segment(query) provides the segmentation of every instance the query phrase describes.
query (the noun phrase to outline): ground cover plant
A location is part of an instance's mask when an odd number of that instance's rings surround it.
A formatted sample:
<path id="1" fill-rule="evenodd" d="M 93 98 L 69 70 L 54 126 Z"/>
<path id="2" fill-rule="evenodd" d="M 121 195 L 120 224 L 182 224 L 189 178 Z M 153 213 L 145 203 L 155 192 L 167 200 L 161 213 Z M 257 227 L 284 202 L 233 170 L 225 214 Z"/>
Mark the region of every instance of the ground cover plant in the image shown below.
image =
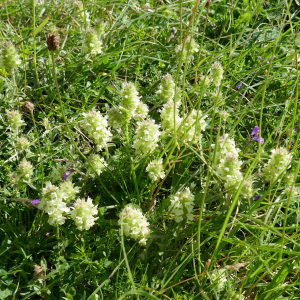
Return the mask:
<path id="1" fill-rule="evenodd" d="M 0 299 L 299 299 L 300 240 L 299 185 L 299 73 L 299 1 L 262 1 L 258 0 L 216 1 L 107 1 L 103 0 L 69 1 L 5 1 L 1 2 L 0 102 L 1 187 L 0 202 Z"/>

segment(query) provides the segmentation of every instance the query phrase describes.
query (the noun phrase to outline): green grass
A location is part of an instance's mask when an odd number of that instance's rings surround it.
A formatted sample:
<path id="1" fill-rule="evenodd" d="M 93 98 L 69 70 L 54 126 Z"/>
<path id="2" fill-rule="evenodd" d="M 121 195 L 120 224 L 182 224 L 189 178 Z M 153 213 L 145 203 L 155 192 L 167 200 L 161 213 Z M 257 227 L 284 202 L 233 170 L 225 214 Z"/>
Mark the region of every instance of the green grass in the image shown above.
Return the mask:
<path id="1" fill-rule="evenodd" d="M 0 140 L 1 144 L 0 203 L 0 299 L 91 299 L 299 299 L 300 240 L 299 187 L 299 85 L 298 61 L 289 56 L 292 51 L 299 52 L 299 1 L 263 1 L 257 0 L 229 1 L 123 1 L 85 0 L 82 6 L 72 1 L 36 1 L 5 1 L 0 2 L 1 41 L 12 41 L 20 55 L 21 63 L 12 74 L 0 65 Z M 133 146 L 140 118 L 130 118 L 119 131 L 111 127 L 112 137 L 107 146 L 99 151 L 85 127 L 83 114 L 95 109 L 105 116 L 111 107 L 120 109 L 123 82 L 132 82 L 136 87 L 141 101 L 149 106 L 148 116 L 161 126 L 161 112 L 164 104 L 158 92 L 165 74 L 171 74 L 176 86 L 176 101 L 181 102 L 179 113 L 186 126 L 173 129 L 166 135 L 161 134 L 156 147 L 145 156 L 137 155 Z M 48 223 L 49 214 L 31 203 L 32 199 L 42 199 L 46 182 L 50 181 L 57 186 L 63 182 L 61 175 L 69 169 L 73 171 L 71 180 L 80 190 L 75 199 L 90 197 L 98 208 L 98 218 L 89 230 L 79 231 L 69 215 L 63 225 L 53 226 Z M 227 188 L 218 153 L 220 138 L 225 134 L 235 141 L 243 177 L 236 186 Z M 148 220 L 151 232 L 145 247 L 124 234 L 125 227 L 118 224 L 120 212 L 130 203 L 141 210 Z M 193 220 L 176 222 L 174 213 L 169 211 L 173 196 L 189 187 L 194 197 Z M 285 148 L 292 157 L 291 163 L 271 183 L 265 180 L 265 169 L 273 149 Z M 86 30 L 95 26 L 97 20 L 105 20 L 107 25 L 102 37 L 102 54 L 83 53 Z M 192 126 L 190 120 L 192 109 L 207 115 L 205 128 L 199 141 L 184 139 Z M 34 166 L 31 182 L 13 186 L 9 174 L 15 172 L 24 157 Z M 200 76 L 209 77 L 213 65 L 217 60 L 223 66 L 224 72 L 219 91 L 213 82 L 206 91 Z M 152 182 L 146 170 L 150 161 L 163 158 L 165 177 Z M 11 130 L 6 110 L 19 110 L 25 123 L 16 133 Z M 185 59 L 183 52 L 175 50 L 191 36 L 199 47 L 190 59 Z M 59 51 L 49 52 L 46 43 L 48 33 L 55 31 L 60 37 Z M 89 154 L 99 154 L 107 164 L 100 175 L 95 174 L 96 165 L 87 161 Z M 286 193 L 286 173 L 294 173 L 297 195 Z M 265 142 L 262 146 L 250 136 L 254 126 L 258 126 Z M 28 150 L 20 151 L 17 147 L 18 139 L 24 135 L 31 143 Z M 243 198 L 243 183 L 253 181 L 253 194 Z M 21 109 L 26 100 L 36 105 L 32 114 Z M 213 101 L 213 92 L 222 92 L 222 105 Z M 218 113 L 226 110 L 229 115 L 225 123 Z M 54 169 L 63 172 L 58 174 L 56 183 Z"/>

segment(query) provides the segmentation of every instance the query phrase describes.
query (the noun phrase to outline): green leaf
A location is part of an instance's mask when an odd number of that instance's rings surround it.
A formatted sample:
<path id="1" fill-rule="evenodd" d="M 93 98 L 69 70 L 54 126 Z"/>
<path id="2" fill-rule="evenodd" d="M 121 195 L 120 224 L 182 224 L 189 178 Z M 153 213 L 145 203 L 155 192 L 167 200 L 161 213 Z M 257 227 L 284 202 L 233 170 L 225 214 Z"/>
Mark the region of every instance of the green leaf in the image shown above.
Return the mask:
<path id="1" fill-rule="evenodd" d="M 50 15 L 46 17 L 38 27 L 34 30 L 33 35 L 34 36 L 36 36 L 42 29 L 47 23 L 49 20 L 51 16 L 51 13 Z"/>

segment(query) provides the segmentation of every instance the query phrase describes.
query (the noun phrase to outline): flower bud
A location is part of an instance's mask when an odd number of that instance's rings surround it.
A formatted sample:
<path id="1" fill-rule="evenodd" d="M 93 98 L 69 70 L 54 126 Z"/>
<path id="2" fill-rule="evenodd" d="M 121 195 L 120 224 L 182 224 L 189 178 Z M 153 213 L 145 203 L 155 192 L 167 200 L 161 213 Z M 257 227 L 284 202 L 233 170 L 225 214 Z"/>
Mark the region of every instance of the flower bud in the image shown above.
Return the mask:
<path id="1" fill-rule="evenodd" d="M 17 150 L 21 151 L 29 149 L 30 143 L 26 137 L 23 136 L 19 138 L 16 145 Z"/>
<path id="2" fill-rule="evenodd" d="M 222 66 L 217 60 L 213 65 L 211 71 L 210 75 L 211 75 L 213 83 L 214 81 L 215 86 L 219 87 L 223 78 L 223 75 L 224 71 Z"/>
<path id="3" fill-rule="evenodd" d="M 182 50 L 182 62 L 185 62 L 191 58 L 191 57 L 194 53 L 199 51 L 198 45 L 193 38 L 189 37 L 188 37 L 183 48 L 183 44 L 177 46 L 175 50 L 180 56 Z"/>
<path id="4" fill-rule="evenodd" d="M 31 163 L 29 162 L 24 158 L 20 163 L 16 172 L 10 173 L 9 175 L 11 183 L 13 186 L 17 186 L 19 187 L 25 183 L 28 183 L 30 180 L 30 178 L 33 174 L 33 167 Z"/>
<path id="5" fill-rule="evenodd" d="M 16 132 L 20 126 L 26 125 L 25 124 L 25 123 L 22 119 L 22 117 L 19 111 L 15 110 L 6 110 L 7 120 L 10 126 L 12 131 Z"/>
<path id="6" fill-rule="evenodd" d="M 102 52 L 102 43 L 99 38 L 97 33 L 96 30 L 90 28 L 90 29 L 87 30 L 85 34 L 85 41 L 83 45 L 83 53 L 91 53 L 93 56 Z"/>
<path id="7" fill-rule="evenodd" d="M 95 25 L 94 27 L 96 31 L 99 34 L 97 35 L 104 36 L 105 33 L 107 28 L 107 22 L 103 20 L 96 20 Z"/>
<path id="8" fill-rule="evenodd" d="M 116 108 L 112 107 L 107 111 L 108 117 L 108 124 L 114 128 L 114 129 L 118 129 L 122 127 L 124 125 L 125 121 L 125 116 L 123 113 L 123 112 Z"/>
<path id="9" fill-rule="evenodd" d="M 2 45 L 0 55 L 0 68 L 1 68 L 5 69 L 7 73 L 11 74 L 16 67 L 21 64 L 21 60 L 20 60 L 15 47 L 14 46 L 11 42 L 6 42 L 6 41 L 2 43 Z"/>

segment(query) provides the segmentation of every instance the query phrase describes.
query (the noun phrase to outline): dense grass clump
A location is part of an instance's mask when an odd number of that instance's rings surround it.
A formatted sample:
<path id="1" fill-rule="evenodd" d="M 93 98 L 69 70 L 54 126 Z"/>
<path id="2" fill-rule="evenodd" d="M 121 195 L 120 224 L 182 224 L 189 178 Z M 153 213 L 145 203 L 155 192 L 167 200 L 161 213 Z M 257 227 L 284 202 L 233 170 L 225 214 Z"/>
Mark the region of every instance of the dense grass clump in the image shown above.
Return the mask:
<path id="1" fill-rule="evenodd" d="M 299 103 L 299 1 L 178 1 L 60 1 L 54 0 L 10 1 L 1 2 L 0 101 L 1 184 L 0 205 L 0 299 L 178 299 L 299 299 L 299 201 L 300 167 L 299 154 L 300 122 Z"/>

